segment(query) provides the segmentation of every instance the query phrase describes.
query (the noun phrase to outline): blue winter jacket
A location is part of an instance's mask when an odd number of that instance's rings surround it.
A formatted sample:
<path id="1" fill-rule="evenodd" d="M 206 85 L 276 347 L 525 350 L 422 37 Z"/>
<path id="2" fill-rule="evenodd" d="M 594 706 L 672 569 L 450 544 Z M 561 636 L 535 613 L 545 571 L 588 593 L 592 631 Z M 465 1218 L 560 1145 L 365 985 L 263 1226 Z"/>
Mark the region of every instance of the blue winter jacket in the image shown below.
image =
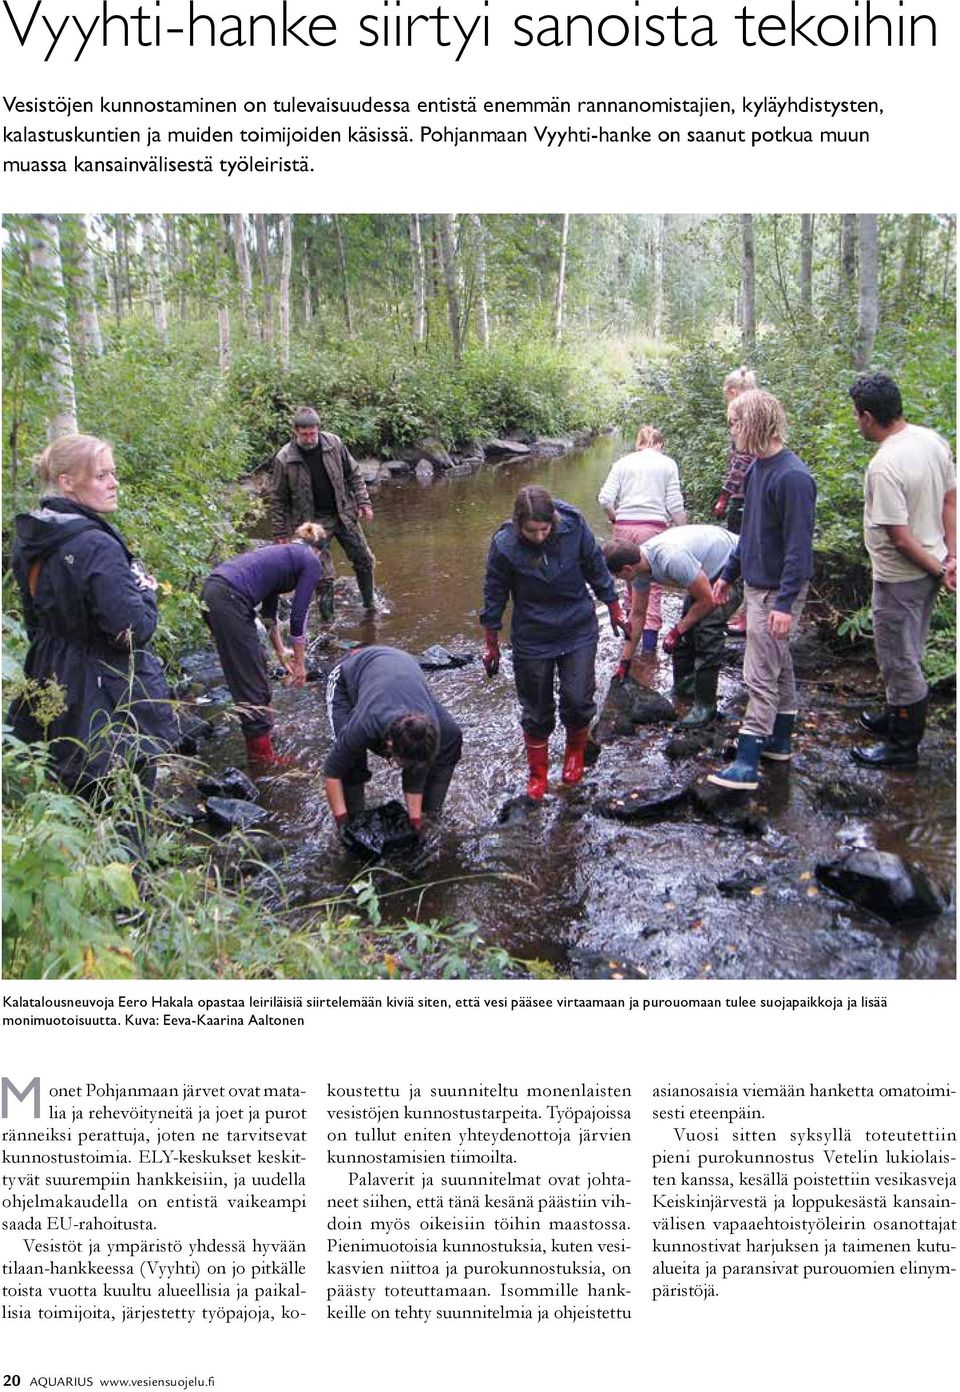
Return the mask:
<path id="1" fill-rule="evenodd" d="M 170 695 L 159 660 L 148 648 L 158 620 L 155 593 L 143 583 L 144 572 L 119 533 L 102 515 L 63 497 L 49 497 L 35 511 L 16 516 L 12 567 L 20 589 L 30 646 L 24 664 L 25 674 L 41 686 L 52 679 L 63 689 L 65 708 L 47 727 L 38 723 L 26 698 L 14 700 L 8 717 L 18 737 L 28 742 L 47 740 L 55 769 L 70 787 L 100 777 L 119 759 L 141 762 L 172 746 L 177 737 Z"/>
<path id="2" fill-rule="evenodd" d="M 578 509 L 557 499 L 555 507 L 559 520 L 544 546 L 535 546 L 523 539 L 512 521 L 505 522 L 492 537 L 487 561 L 481 622 L 485 628 L 499 630 L 508 598 L 513 600 L 511 639 L 514 655 L 523 658 L 553 658 L 597 642 L 598 630 L 594 599 L 587 589 L 588 584 L 598 599 L 609 605 L 617 599 L 615 583 L 608 570 L 595 537 Z"/>

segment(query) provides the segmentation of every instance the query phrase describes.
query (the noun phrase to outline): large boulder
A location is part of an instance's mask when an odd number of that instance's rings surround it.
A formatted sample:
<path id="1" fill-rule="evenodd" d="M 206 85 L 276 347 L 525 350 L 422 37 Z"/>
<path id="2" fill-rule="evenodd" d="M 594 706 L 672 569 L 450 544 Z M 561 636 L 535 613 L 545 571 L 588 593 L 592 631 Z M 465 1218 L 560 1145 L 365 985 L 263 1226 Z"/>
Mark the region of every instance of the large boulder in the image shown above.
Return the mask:
<path id="1" fill-rule="evenodd" d="M 567 439 L 544 437 L 537 437 L 531 442 L 530 449 L 532 454 L 540 456 L 557 456 L 565 454 L 571 447 L 571 441 Z"/>
<path id="2" fill-rule="evenodd" d="M 490 439 L 485 442 L 484 448 L 487 456 L 514 456 L 531 454 L 530 446 L 517 439 Z"/>
<path id="3" fill-rule="evenodd" d="M 618 820 L 629 821 L 657 818 L 671 811 L 686 801 L 689 788 L 672 784 L 655 788 L 635 788 L 621 794 L 597 800 L 594 809 L 603 816 Z"/>
<path id="4" fill-rule="evenodd" d="M 629 677 L 623 681 L 613 680 L 593 731 L 593 740 L 600 745 L 609 742 L 613 737 L 632 734 L 638 725 L 670 722 L 676 718 L 676 711 L 670 701 L 660 693 L 650 688 L 644 687 Z"/>
<path id="5" fill-rule="evenodd" d="M 430 647 L 417 658 L 418 664 L 423 671 L 438 671 L 458 669 L 471 663 L 474 659 L 474 653 L 454 654 L 441 645 L 437 644 Z"/>
<path id="6" fill-rule="evenodd" d="M 250 801 L 243 799 L 211 796 L 204 803 L 208 819 L 214 826 L 231 830 L 247 830 L 273 818 L 266 809 Z"/>
<path id="7" fill-rule="evenodd" d="M 410 820 L 406 808 L 394 799 L 378 807 L 365 810 L 351 816 L 343 826 L 341 836 L 345 848 L 357 856 L 377 859 L 390 855 L 412 850 L 418 843 L 418 835 Z"/>
<path id="8" fill-rule="evenodd" d="M 819 883 L 840 897 L 892 923 L 916 921 L 936 916 L 946 907 L 945 897 L 922 868 L 903 860 L 895 854 L 872 849 L 855 849 L 833 861 L 817 863 L 816 876 Z"/>
<path id="9" fill-rule="evenodd" d="M 417 442 L 408 449 L 402 451 L 402 458 L 415 465 L 422 463 L 428 464 L 435 470 L 443 472 L 452 467 L 453 459 L 445 446 L 437 438 L 429 437 Z"/>
<path id="10" fill-rule="evenodd" d="M 380 482 L 383 471 L 381 463 L 377 458 L 365 457 L 356 461 L 360 474 L 368 487 L 376 487 Z"/>
<path id="11" fill-rule="evenodd" d="M 257 787 L 246 773 L 235 767 L 228 767 L 217 773 L 209 773 L 200 778 L 197 785 L 201 795 L 205 797 L 236 799 L 256 803 L 258 796 Z"/>

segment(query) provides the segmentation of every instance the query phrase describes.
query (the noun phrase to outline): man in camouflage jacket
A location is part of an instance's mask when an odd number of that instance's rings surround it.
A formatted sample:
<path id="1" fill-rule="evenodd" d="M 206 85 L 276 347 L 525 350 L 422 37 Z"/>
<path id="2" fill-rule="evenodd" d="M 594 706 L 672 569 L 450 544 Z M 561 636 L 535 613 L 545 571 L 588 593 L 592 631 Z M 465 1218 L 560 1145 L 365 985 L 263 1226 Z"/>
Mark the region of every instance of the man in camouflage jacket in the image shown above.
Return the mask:
<path id="1" fill-rule="evenodd" d="M 359 522 L 372 519 L 373 513 L 367 488 L 356 463 L 338 435 L 320 430 L 319 416 L 313 408 L 303 407 L 297 413 L 293 422 L 293 439 L 279 450 L 273 460 L 272 489 L 272 519 L 275 538 L 279 541 L 287 540 L 304 521 L 318 521 L 339 542 L 354 569 L 364 607 L 369 612 L 374 612 L 374 559 Z"/>

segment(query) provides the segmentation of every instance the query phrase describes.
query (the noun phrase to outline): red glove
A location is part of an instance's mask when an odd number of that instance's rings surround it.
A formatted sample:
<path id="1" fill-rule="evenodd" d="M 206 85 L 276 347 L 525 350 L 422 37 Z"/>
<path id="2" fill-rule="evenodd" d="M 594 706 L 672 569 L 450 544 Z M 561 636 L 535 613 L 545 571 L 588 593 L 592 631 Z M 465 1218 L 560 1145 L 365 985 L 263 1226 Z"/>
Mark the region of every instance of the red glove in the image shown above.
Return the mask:
<path id="1" fill-rule="evenodd" d="M 675 625 L 665 636 L 662 641 L 662 645 L 663 651 L 669 655 L 674 652 L 682 636 L 678 625 Z"/>
<path id="2" fill-rule="evenodd" d="M 624 618 L 619 600 L 616 600 L 608 605 L 611 625 L 614 634 L 621 633 L 625 639 L 629 637 L 629 628 Z"/>
<path id="3" fill-rule="evenodd" d="M 722 518 L 725 516 L 729 502 L 729 495 L 723 492 L 721 492 L 716 501 L 713 508 L 713 514 L 718 518 Z"/>
<path id="4" fill-rule="evenodd" d="M 628 676 L 630 664 L 629 660 L 622 660 L 617 667 L 614 676 L 615 681 L 623 682 Z"/>
<path id="5" fill-rule="evenodd" d="M 486 629 L 485 634 L 485 645 L 482 657 L 482 662 L 488 677 L 493 677 L 498 673 L 500 664 L 500 653 L 498 631 Z"/>
<path id="6" fill-rule="evenodd" d="M 416 832 L 419 834 L 422 829 L 422 817 L 419 816 L 415 817 L 410 817 L 411 824 Z"/>
<path id="7" fill-rule="evenodd" d="M 335 815 L 335 822 L 338 828 L 338 829 L 343 827 L 349 818 L 349 813 L 345 811 Z"/>

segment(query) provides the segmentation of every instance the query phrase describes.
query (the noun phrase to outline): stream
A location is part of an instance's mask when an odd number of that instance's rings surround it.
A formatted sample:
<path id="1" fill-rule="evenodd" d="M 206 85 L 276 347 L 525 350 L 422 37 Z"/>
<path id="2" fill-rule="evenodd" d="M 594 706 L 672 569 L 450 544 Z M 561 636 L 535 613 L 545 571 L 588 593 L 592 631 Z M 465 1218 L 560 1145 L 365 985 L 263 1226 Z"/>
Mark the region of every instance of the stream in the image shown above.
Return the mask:
<path id="1" fill-rule="evenodd" d="M 515 824 L 497 824 L 498 811 L 525 788 L 526 769 L 508 649 L 498 677 L 487 680 L 478 658 L 461 669 L 429 674 L 430 685 L 464 729 L 464 756 L 452 783 L 441 828 L 431 832 L 408 888 L 385 902 L 389 916 L 476 922 L 487 939 L 520 958 L 549 961 L 560 974 L 584 978 L 828 979 L 951 978 L 955 976 L 955 927 L 952 909 L 919 927 L 895 928 L 831 896 L 815 884 L 813 866 L 851 846 L 876 846 L 920 865 L 952 894 L 955 859 L 955 739 L 952 708 L 936 706 L 916 774 L 855 770 L 848 749 L 866 738 L 855 722 L 857 709 L 877 698 L 874 668 L 833 656 L 828 669 L 815 661 L 798 668 L 802 706 L 793 764 L 766 765 L 754 802 L 762 820 L 751 836 L 682 807 L 651 822 L 627 823 L 604 819 L 591 806 L 597 796 L 617 796 L 634 787 L 689 782 L 719 764 L 712 753 L 677 760 L 664 755 L 670 726 L 648 726 L 608 744 L 578 789 L 560 790 L 563 730 L 551 739 L 551 793 Z M 338 640 L 391 644 L 417 655 L 433 644 L 479 655 L 483 571 L 490 535 L 510 513 L 517 488 L 534 481 L 582 510 L 601 540 L 610 530 L 595 497 L 612 463 L 630 447 L 613 435 L 563 457 L 516 460 L 463 477 L 403 478 L 384 482 L 372 495 L 375 518 L 365 529 L 377 559 L 377 589 L 383 608 L 375 620 L 363 620 L 349 565 L 335 542 L 332 548 L 339 576 L 351 577 L 332 629 Z M 330 741 L 320 681 L 299 690 L 276 687 L 277 746 L 297 759 L 297 768 L 257 781 L 288 855 L 282 877 L 294 903 L 308 903 L 340 892 L 363 868 L 340 848 L 323 795 L 322 765 Z M 214 767 L 246 764 L 236 723 L 222 722 L 202 757 Z M 720 704 L 742 712 L 741 651 L 731 642 L 721 678 Z M 602 609 L 597 701 L 604 700 L 619 648 Z M 368 806 L 400 795 L 398 774 L 373 757 Z M 634 666 L 640 680 L 670 695 L 670 660 L 659 654 Z M 757 882 L 751 892 L 722 892 L 717 885 L 743 875 Z M 852 797 L 824 801 L 824 784 L 853 784 Z M 665 630 L 679 615 L 681 595 L 666 593 Z M 385 872 L 383 888 L 401 889 L 405 881 Z M 315 663 L 324 671 L 334 659 L 318 649 Z"/>

